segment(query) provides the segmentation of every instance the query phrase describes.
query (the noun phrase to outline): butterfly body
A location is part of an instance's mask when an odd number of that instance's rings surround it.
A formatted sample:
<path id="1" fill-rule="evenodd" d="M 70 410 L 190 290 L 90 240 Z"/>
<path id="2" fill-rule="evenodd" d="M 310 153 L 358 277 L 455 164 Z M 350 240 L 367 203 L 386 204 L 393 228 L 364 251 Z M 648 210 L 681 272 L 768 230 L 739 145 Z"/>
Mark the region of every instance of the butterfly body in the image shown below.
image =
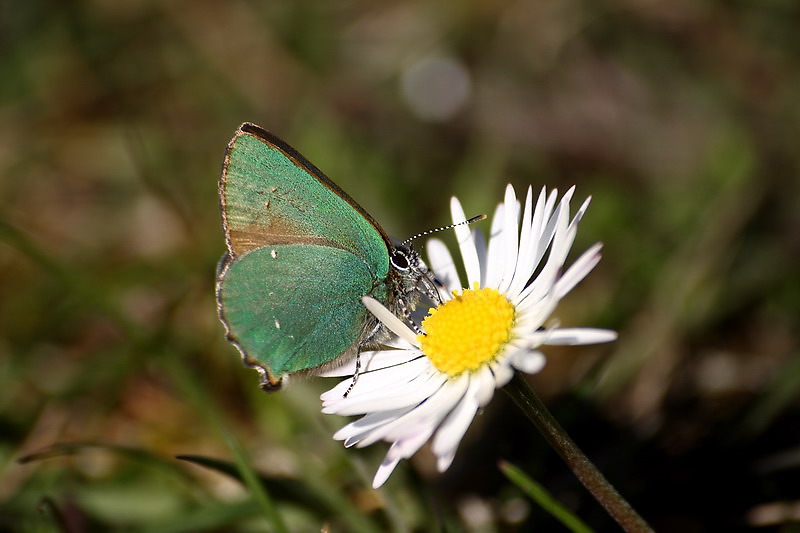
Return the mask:
<path id="1" fill-rule="evenodd" d="M 360 348 L 379 342 L 385 331 L 360 302 L 363 296 L 370 295 L 401 316 L 407 316 L 421 293 L 415 287 L 430 285 L 428 272 L 411 249 L 394 246 L 382 228 L 347 194 L 286 143 L 259 127 L 247 122 L 240 127 L 228 145 L 219 184 L 219 197 L 227 248 L 217 272 L 217 296 L 219 316 L 225 326 L 228 339 L 240 350 L 245 364 L 260 371 L 264 389 L 277 389 L 284 375 L 325 366 L 343 356 L 354 355 Z"/>

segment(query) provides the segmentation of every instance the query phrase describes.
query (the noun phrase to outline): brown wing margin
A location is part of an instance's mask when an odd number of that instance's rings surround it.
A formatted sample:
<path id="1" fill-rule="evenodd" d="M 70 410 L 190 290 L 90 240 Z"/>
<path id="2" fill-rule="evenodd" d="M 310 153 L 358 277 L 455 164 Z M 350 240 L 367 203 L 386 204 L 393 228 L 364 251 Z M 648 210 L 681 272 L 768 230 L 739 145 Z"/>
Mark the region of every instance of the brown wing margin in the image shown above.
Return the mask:
<path id="1" fill-rule="evenodd" d="M 229 254 L 225 253 L 218 264 L 216 275 L 215 288 L 215 297 L 218 316 L 224 327 L 226 338 L 230 343 L 234 345 L 239 352 L 244 366 L 254 369 L 259 372 L 259 384 L 262 390 L 266 392 L 273 392 L 278 391 L 281 387 L 282 381 L 282 377 L 273 375 L 266 366 L 249 356 L 244 348 L 233 334 L 226 318 L 222 304 L 222 281 L 226 272 L 233 260 Z"/>

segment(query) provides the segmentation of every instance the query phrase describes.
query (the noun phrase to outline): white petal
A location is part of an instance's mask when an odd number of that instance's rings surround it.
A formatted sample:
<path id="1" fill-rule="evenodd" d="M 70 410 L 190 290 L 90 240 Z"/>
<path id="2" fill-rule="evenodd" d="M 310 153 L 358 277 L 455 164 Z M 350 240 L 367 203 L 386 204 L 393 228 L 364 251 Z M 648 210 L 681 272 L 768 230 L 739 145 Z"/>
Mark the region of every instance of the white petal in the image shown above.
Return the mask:
<path id="1" fill-rule="evenodd" d="M 521 232 L 519 246 L 514 274 L 511 284 L 506 292 L 511 295 L 516 295 L 522 290 L 530 277 L 534 269 L 529 264 L 531 253 L 531 249 L 535 247 L 531 221 L 533 215 L 532 206 L 532 188 L 529 186 L 527 191 L 525 204 L 522 217 L 520 223 Z"/>
<path id="2" fill-rule="evenodd" d="M 545 294 L 551 290 L 559 271 L 563 264 L 572 242 L 570 235 L 568 213 L 569 207 L 566 194 L 554 216 L 555 229 L 550 250 L 545 264 L 533 282 L 520 293 L 523 298 L 541 299 Z"/>
<path id="3" fill-rule="evenodd" d="M 504 266 L 505 253 L 504 248 L 506 244 L 504 235 L 505 227 L 504 225 L 506 206 L 501 203 L 497 207 L 493 216 L 488 245 L 487 260 L 481 283 L 481 287 L 499 287 L 502 277 Z"/>
<path id="4" fill-rule="evenodd" d="M 398 463 L 400 459 L 388 460 L 390 459 L 386 458 L 379 467 L 373 480 L 372 487 L 376 489 L 382 486 L 388 478 L 395 468 Z"/>
<path id="5" fill-rule="evenodd" d="M 528 230 L 530 236 L 525 246 L 520 248 L 515 286 L 508 293 L 513 297 L 519 294 L 527 284 L 548 247 L 555 230 L 555 222 L 550 220 L 550 214 L 554 206 L 557 194 L 555 190 L 546 198 L 545 189 L 541 188 Z"/>
<path id="6" fill-rule="evenodd" d="M 367 414 L 357 420 L 346 425 L 338 430 L 333 436 L 334 440 L 345 440 L 345 446 L 349 447 L 358 443 L 370 434 L 376 429 L 389 423 L 395 420 L 406 413 L 413 408 L 406 408 L 388 411 L 384 411 Z"/>
<path id="7" fill-rule="evenodd" d="M 491 366 L 491 367 L 495 380 L 496 388 L 501 388 L 509 382 L 513 375 L 514 371 L 512 367 L 504 362 L 499 363 Z"/>
<path id="8" fill-rule="evenodd" d="M 352 402 L 358 399 L 363 395 L 377 391 L 387 392 L 396 390 L 430 372 L 430 365 L 426 357 L 417 351 L 416 357 L 404 360 L 397 364 L 380 369 L 359 373 L 354 386 L 352 377 L 344 380 L 331 389 L 321 394 L 324 411 L 336 412 L 345 403 Z M 345 392 L 350 391 L 349 397 L 345 397 Z"/>
<path id="9" fill-rule="evenodd" d="M 345 393 L 349 390 L 352 383 L 352 379 L 347 379 L 339 382 L 337 385 L 320 395 L 320 398 L 322 402 L 322 413 L 330 414 L 337 412 L 329 406 L 334 403 L 340 401 L 344 398 Z"/>
<path id="10" fill-rule="evenodd" d="M 451 403 L 441 397 L 434 399 L 436 406 L 428 406 L 426 402 L 416 407 L 409 412 L 374 432 L 364 444 L 368 444 L 380 440 L 391 442 L 403 441 L 412 437 L 426 434 L 428 439 L 452 407 Z"/>
<path id="11" fill-rule="evenodd" d="M 452 451 L 444 455 L 437 457 L 437 471 L 442 472 L 446 471 L 452 463 L 455 455 L 456 450 L 454 448 Z"/>
<path id="12" fill-rule="evenodd" d="M 540 194 L 534 214 L 531 230 L 532 235 L 537 238 L 532 241 L 530 246 L 523 251 L 524 257 L 520 259 L 525 268 L 519 271 L 522 285 L 527 284 L 556 236 L 560 213 L 566 208 L 567 212 L 572 189 L 563 197 L 558 209 L 554 214 L 553 212 L 557 196 L 557 191 L 553 189 L 545 201 L 544 188 Z M 527 294 L 534 290 L 538 280 L 534 280 L 527 288 Z M 521 288 L 516 290 L 511 294 L 518 294 L 522 292 Z M 555 271 L 550 275 L 555 276 Z M 524 273 L 530 273 L 526 277 Z M 544 284 L 550 284 L 546 280 Z M 566 225 L 566 219 L 563 224 Z"/>
<path id="13" fill-rule="evenodd" d="M 430 437 L 432 430 L 425 432 L 421 432 L 398 441 L 394 442 L 387 453 L 373 480 L 373 488 L 378 488 L 383 484 L 401 459 L 410 458 Z"/>
<path id="14" fill-rule="evenodd" d="M 535 295 L 530 295 L 524 300 L 516 304 L 516 308 L 521 317 L 518 321 L 518 326 L 514 327 L 515 332 L 520 330 L 524 324 L 528 332 L 541 326 L 545 321 L 554 311 L 559 301 L 552 292 L 552 285 L 548 288 L 544 286 L 543 291 L 547 292 L 538 300 L 535 299 Z"/>
<path id="15" fill-rule="evenodd" d="M 543 187 L 539 192 L 539 196 L 536 201 L 536 207 L 533 211 L 533 216 L 531 219 L 531 234 L 538 239 L 544 232 L 544 228 L 550 218 L 550 212 L 557 201 L 555 200 L 556 192 L 554 189 L 548 198 L 547 190 Z"/>
<path id="16" fill-rule="evenodd" d="M 467 375 L 462 375 L 449 381 L 425 402 L 419 405 L 412 411 L 405 415 L 385 432 L 385 439 L 396 440 L 408 432 L 408 427 L 430 425 L 437 426 L 440 422 L 462 399 L 469 386 L 469 380 Z"/>
<path id="17" fill-rule="evenodd" d="M 421 427 L 419 431 L 405 436 L 393 443 L 388 452 L 386 457 L 392 459 L 397 458 L 401 459 L 410 457 L 419 450 L 419 448 L 430 438 L 436 425 L 431 425 L 426 427 Z"/>
<path id="18" fill-rule="evenodd" d="M 462 224 L 454 227 L 454 229 L 464 265 L 467 277 L 468 286 L 470 287 L 476 282 L 480 282 L 480 265 L 473 235 L 468 225 Z M 451 200 L 451 214 L 453 219 L 453 223 L 457 223 L 467 219 L 460 203 L 454 196 Z"/>
<path id="19" fill-rule="evenodd" d="M 545 366 L 546 360 L 545 356 L 540 351 L 536 350 L 532 351 L 528 350 L 520 350 L 513 353 L 511 357 L 511 364 L 519 371 L 529 374 L 533 374 L 538 372 Z"/>
<path id="20" fill-rule="evenodd" d="M 477 380 L 479 384 L 479 388 L 477 393 L 476 398 L 480 407 L 483 407 L 487 405 L 493 396 L 496 386 L 495 377 L 488 366 L 484 365 L 481 369 L 472 376 L 472 380 Z"/>
<path id="21" fill-rule="evenodd" d="M 378 301 L 368 296 L 364 296 L 361 300 L 370 312 L 374 315 L 388 328 L 394 333 L 411 344 L 418 347 L 417 335 L 405 324 L 396 316 Z"/>
<path id="22" fill-rule="evenodd" d="M 360 371 L 361 374 L 368 374 L 375 371 L 391 367 L 397 367 L 417 360 L 425 356 L 417 348 L 410 347 L 403 349 L 384 349 L 379 351 L 369 352 L 362 352 L 362 359 Z M 364 353 L 372 357 L 363 358 Z"/>
<path id="23" fill-rule="evenodd" d="M 542 210 L 539 240 L 536 251 L 531 262 L 534 266 L 538 264 L 547 249 L 555 234 L 558 217 L 558 212 L 554 213 L 555 203 L 558 196 L 555 189 L 549 194 Z M 569 197 L 562 198 L 562 203 L 569 203 Z M 535 213 L 534 219 L 538 219 Z"/>
<path id="24" fill-rule="evenodd" d="M 552 189 L 547 198 L 544 208 L 543 215 L 544 217 L 543 219 L 545 226 L 552 217 L 557 199 L 558 199 L 558 193 L 557 189 Z"/>
<path id="25" fill-rule="evenodd" d="M 447 417 L 437 431 L 432 443 L 432 451 L 438 457 L 454 455 L 456 449 L 477 412 L 479 406 L 477 397 L 481 384 L 481 380 L 470 380 L 469 388 L 459 403 Z M 453 460 L 451 456 L 445 467 Z"/>
<path id="26" fill-rule="evenodd" d="M 373 431 L 360 445 L 367 445 L 381 439 L 392 441 L 400 440 L 411 434 L 415 434 L 421 431 L 433 430 L 440 422 L 460 401 L 469 384 L 467 379 L 456 378 L 443 386 L 437 393 L 396 419 Z"/>
<path id="27" fill-rule="evenodd" d="M 396 395 L 404 394 L 406 389 L 419 387 L 429 371 L 425 360 L 410 362 L 399 368 L 392 368 L 386 371 L 379 371 L 359 376 L 355 386 L 352 386 L 352 379 L 345 379 L 332 389 L 321 395 L 323 402 L 323 412 L 343 414 L 342 410 L 346 409 L 349 414 L 361 414 L 349 412 L 355 407 L 356 403 L 360 403 L 376 394 L 387 397 L 391 394 Z M 366 412 L 377 410 L 378 404 L 376 404 L 364 411 Z M 349 389 L 349 394 L 344 396 Z"/>
<path id="28" fill-rule="evenodd" d="M 361 379 L 355 386 L 349 396 L 336 403 L 329 404 L 322 407 L 325 414 L 356 415 L 376 411 L 398 409 L 408 406 L 413 406 L 432 396 L 447 380 L 440 375 L 433 374 L 429 376 L 420 376 L 409 381 L 395 384 L 389 384 L 385 387 L 365 392 L 359 390 Z"/>
<path id="29" fill-rule="evenodd" d="M 562 256 L 565 258 L 572 242 L 569 238 L 569 234 L 571 227 L 571 222 L 569 218 L 569 203 L 576 187 L 572 186 L 567 192 L 562 199 L 554 215 L 555 223 L 555 232 L 548 260 L 558 262 Z M 559 263 L 563 265 L 563 258 Z"/>
<path id="30" fill-rule="evenodd" d="M 479 283 L 481 287 L 486 287 L 486 274 L 488 267 L 488 247 L 484 233 L 480 229 L 476 228 L 472 231 L 473 238 L 479 261 Z M 474 283 L 470 282 L 467 288 L 474 289 Z"/>
<path id="31" fill-rule="evenodd" d="M 429 373 L 432 369 L 429 360 L 417 349 L 404 351 L 407 357 L 401 358 L 399 364 L 389 365 L 384 368 L 365 372 L 359 374 L 356 387 L 354 387 L 350 398 L 375 390 L 385 390 L 389 387 L 411 381 Z M 392 353 L 381 354 L 381 359 L 388 359 L 392 358 Z M 350 383 L 351 379 L 345 379 L 341 383 Z M 390 350 L 395 353 L 398 350 Z"/>
<path id="32" fill-rule="evenodd" d="M 394 349 L 389 348 L 376 351 L 364 351 L 359 353 L 360 363 L 359 374 L 370 372 L 378 369 L 397 365 L 422 356 L 421 352 L 417 349 L 407 345 L 407 343 L 401 342 L 406 347 Z M 322 377 L 341 377 L 354 375 L 356 368 L 356 357 L 352 357 L 344 363 L 334 367 L 314 372 L 314 375 Z"/>
<path id="33" fill-rule="evenodd" d="M 591 201 L 591 196 L 586 198 L 574 217 L 569 226 L 577 226 L 582 219 Z M 574 185 L 573 188 L 574 190 Z"/>
<path id="34" fill-rule="evenodd" d="M 503 237 L 504 241 L 503 247 L 504 255 L 501 266 L 502 273 L 498 285 L 495 286 L 499 291 L 505 293 L 511 285 L 516 267 L 519 244 L 519 215 L 520 207 L 515 194 L 514 188 L 509 184 L 506 188 L 504 203 Z"/>
<path id="35" fill-rule="evenodd" d="M 547 345 L 578 345 L 593 344 L 611 342 L 617 339 L 617 333 L 611 330 L 596 328 L 560 328 L 551 331 L 546 341 Z"/>
<path id="36" fill-rule="evenodd" d="M 563 265 L 577 233 L 577 226 L 589 204 L 590 198 L 587 198 L 571 221 L 563 229 L 562 215 L 568 217 L 569 211 L 569 206 L 562 203 L 562 207 L 559 214 L 559 218 L 557 234 L 554 238 L 553 246 L 551 252 L 551 256 L 556 261 Z M 567 193 L 571 197 L 575 189 L 574 185 Z"/>
<path id="37" fill-rule="evenodd" d="M 435 274 L 436 278 L 444 285 L 448 297 L 453 291 L 462 288 L 456 265 L 446 245 L 439 239 L 432 238 L 427 241 L 426 248 L 430 266 Z"/>
<path id="38" fill-rule="evenodd" d="M 547 344 L 552 332 L 555 328 L 553 329 L 530 331 L 517 334 L 517 338 L 514 342 L 515 347 L 521 350 L 531 350 L 540 346 Z"/>
<path id="39" fill-rule="evenodd" d="M 557 298 L 561 298 L 574 288 L 600 261 L 600 251 L 603 244 L 597 243 L 585 251 L 567 270 L 559 279 L 555 286 L 555 291 Z"/>

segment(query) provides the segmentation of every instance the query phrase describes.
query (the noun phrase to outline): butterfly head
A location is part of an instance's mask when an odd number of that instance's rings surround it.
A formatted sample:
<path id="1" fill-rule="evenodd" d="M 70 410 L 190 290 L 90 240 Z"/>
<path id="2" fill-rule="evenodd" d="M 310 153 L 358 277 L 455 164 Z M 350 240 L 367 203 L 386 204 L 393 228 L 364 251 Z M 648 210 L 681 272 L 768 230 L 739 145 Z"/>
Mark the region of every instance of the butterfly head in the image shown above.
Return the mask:
<path id="1" fill-rule="evenodd" d="M 399 244 L 392 248 L 389 255 L 391 268 L 390 281 L 391 305 L 393 312 L 402 318 L 408 318 L 421 302 L 427 307 L 438 304 L 441 300 L 437 286 L 441 285 L 435 278 L 410 244 Z"/>

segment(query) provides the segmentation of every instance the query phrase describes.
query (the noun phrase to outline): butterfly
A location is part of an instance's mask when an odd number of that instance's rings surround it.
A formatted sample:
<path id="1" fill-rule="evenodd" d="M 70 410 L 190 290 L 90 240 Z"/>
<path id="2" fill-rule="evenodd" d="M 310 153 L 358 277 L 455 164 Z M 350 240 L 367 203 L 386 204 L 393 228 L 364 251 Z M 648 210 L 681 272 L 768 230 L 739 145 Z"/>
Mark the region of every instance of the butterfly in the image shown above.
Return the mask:
<path id="1" fill-rule="evenodd" d="M 438 298 L 434 277 L 410 246 L 395 245 L 378 223 L 352 198 L 288 144 L 255 124 L 243 123 L 227 145 L 219 185 L 219 203 L 227 250 L 219 264 L 216 280 L 217 307 L 228 340 L 238 348 L 246 365 L 259 371 L 263 390 L 277 390 L 285 376 L 335 364 L 379 343 L 387 334 L 385 327 L 367 311 L 360 298 L 371 295 L 402 319 L 408 317 L 421 297 Z"/>

